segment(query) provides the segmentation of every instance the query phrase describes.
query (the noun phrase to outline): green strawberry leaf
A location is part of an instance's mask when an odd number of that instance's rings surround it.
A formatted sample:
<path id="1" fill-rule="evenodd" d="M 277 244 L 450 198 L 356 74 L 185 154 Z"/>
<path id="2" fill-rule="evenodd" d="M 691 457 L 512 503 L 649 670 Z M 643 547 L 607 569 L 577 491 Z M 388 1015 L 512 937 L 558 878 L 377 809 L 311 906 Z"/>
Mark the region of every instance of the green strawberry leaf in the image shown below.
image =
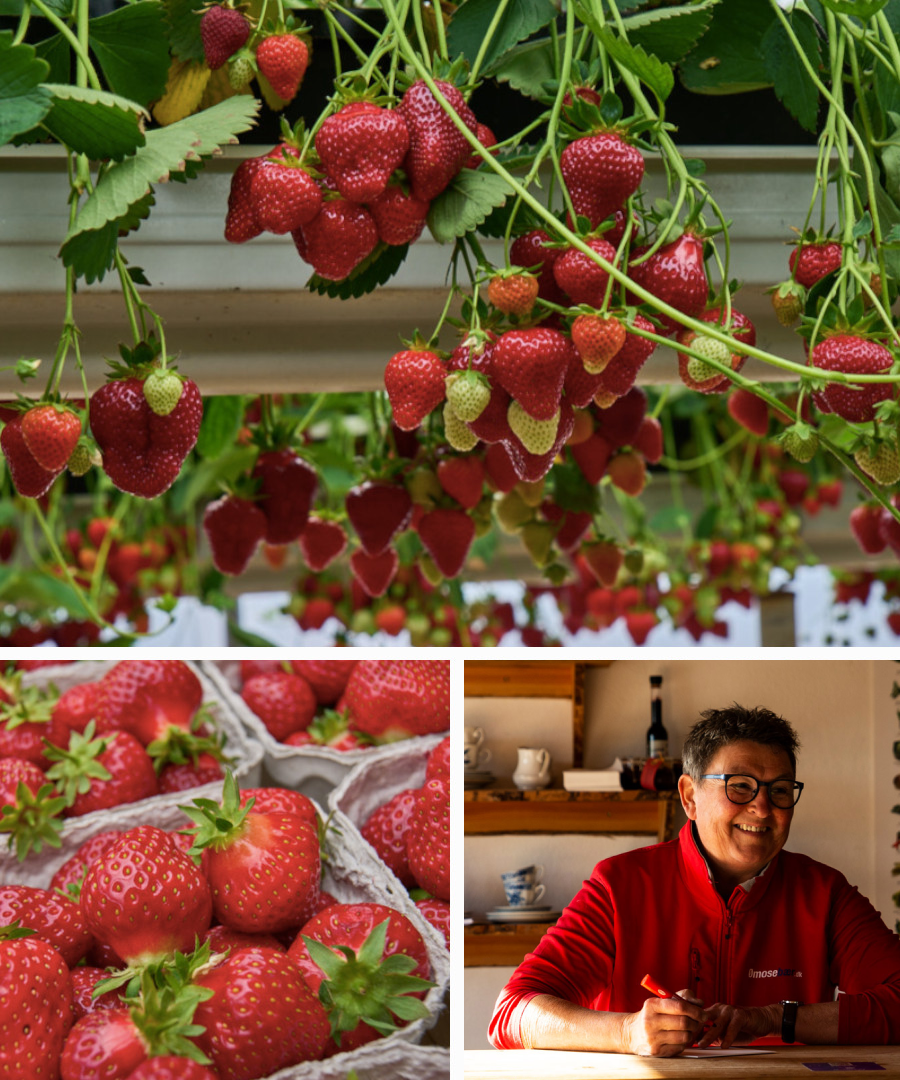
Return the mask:
<path id="1" fill-rule="evenodd" d="M 157 0 L 140 0 L 102 16 L 91 19 L 89 23 L 90 46 L 110 87 L 114 92 L 144 105 L 161 97 L 165 89 L 170 61 L 162 4 Z"/>
<path id="2" fill-rule="evenodd" d="M 214 396 L 203 399 L 203 417 L 195 449 L 202 458 L 214 459 L 235 444 L 244 414 L 244 399 L 240 396 Z"/>
<path id="3" fill-rule="evenodd" d="M 60 252 L 64 265 L 71 266 L 78 277 L 83 277 L 88 284 L 102 279 L 114 263 L 120 233 L 130 232 L 139 227 L 141 221 L 148 217 L 155 200 L 152 191 L 129 207 L 122 217 L 105 223 L 101 228 L 77 233 L 63 245 Z"/>
<path id="4" fill-rule="evenodd" d="M 432 203 L 427 220 L 430 231 L 438 243 L 447 243 L 479 227 L 496 207 L 503 205 L 512 192 L 507 182 L 498 175 L 477 170 L 463 169 L 444 192 Z"/>
<path id="5" fill-rule="evenodd" d="M 169 42 L 173 56 L 179 61 L 204 60 L 204 52 L 200 32 L 200 22 L 202 14 L 198 0 L 164 0 L 165 17 L 169 33 Z"/>
<path id="6" fill-rule="evenodd" d="M 722 5 L 717 11 L 711 26 L 679 66 L 680 80 L 689 90 L 701 93 L 721 94 L 742 92 L 771 86 L 772 81 L 759 45 L 764 35 L 777 19 L 769 4 L 762 4 L 755 0 L 728 0 L 727 5 Z"/>
<path id="7" fill-rule="evenodd" d="M 364 260 L 345 278 L 338 281 L 324 278 L 314 273 L 306 284 L 310 291 L 333 298 L 347 299 L 356 298 L 369 293 L 385 283 L 398 272 L 405 259 L 409 245 L 393 245 L 379 244 L 369 256 Z"/>
<path id="8" fill-rule="evenodd" d="M 759 48 L 765 59 L 765 66 L 778 98 L 796 120 L 807 130 L 815 133 L 817 129 L 818 92 L 814 82 L 802 64 L 797 60 L 794 46 L 781 23 L 775 23 L 768 30 L 760 43 Z M 811 18 L 803 17 L 798 13 L 792 21 L 792 27 L 814 69 L 818 69 L 820 61 L 820 48 L 815 26 Z"/>
<path id="9" fill-rule="evenodd" d="M 553 43 L 547 38 L 541 38 L 517 46 L 510 50 L 490 69 L 489 74 L 498 81 L 507 83 L 521 94 L 532 99 L 541 100 L 547 96 L 545 84 L 555 77 Z"/>
<path id="10" fill-rule="evenodd" d="M 674 75 L 670 66 L 640 46 L 634 46 L 617 36 L 608 26 L 596 27 L 600 31 L 597 35 L 608 54 L 621 67 L 633 73 L 663 102 L 670 95 L 674 86 Z"/>
<path id="11" fill-rule="evenodd" d="M 493 63 L 512 48 L 552 22 L 557 16 L 556 6 L 548 0 L 520 0 L 508 5 L 494 26 L 497 9 L 496 0 L 469 0 L 456 8 L 447 28 L 447 39 L 449 54 L 455 56 L 462 54 L 472 65 L 483 49 L 482 70 L 487 72 Z"/>
<path id="12" fill-rule="evenodd" d="M 59 34 L 55 34 L 50 37 L 36 44 L 35 49 L 37 56 L 48 63 L 50 68 L 46 81 L 52 83 L 66 83 L 70 75 L 71 51 L 68 42 Z"/>
<path id="13" fill-rule="evenodd" d="M 710 539 L 714 536 L 720 509 L 719 504 L 713 504 L 706 507 L 698 517 L 693 530 L 694 537 L 699 540 L 702 539 Z"/>
<path id="14" fill-rule="evenodd" d="M 12 31 L 2 31 L 0 35 L 0 146 L 9 142 L 15 137 L 30 131 L 44 119 L 52 105 L 52 96 L 41 84 L 48 74 L 49 65 L 37 57 L 33 47 L 23 43 L 14 45 Z"/>
<path id="15" fill-rule="evenodd" d="M 682 59 L 696 44 L 709 27 L 713 17 L 713 9 L 721 0 L 701 0 L 697 3 L 640 11 L 623 19 L 631 45 L 639 46 L 666 62 L 675 63 Z"/>
<path id="16" fill-rule="evenodd" d="M 53 106 L 42 124 L 60 143 L 77 153 L 82 153 L 95 160 L 106 158 L 118 161 L 133 153 L 146 142 L 140 120 L 149 118 L 145 110 L 132 101 L 106 92 L 63 84 L 47 84 L 43 87 L 53 94 Z"/>
<path id="17" fill-rule="evenodd" d="M 838 14 L 842 14 L 852 16 L 864 21 L 869 19 L 887 6 L 889 0 L 820 0 L 823 6 Z"/>

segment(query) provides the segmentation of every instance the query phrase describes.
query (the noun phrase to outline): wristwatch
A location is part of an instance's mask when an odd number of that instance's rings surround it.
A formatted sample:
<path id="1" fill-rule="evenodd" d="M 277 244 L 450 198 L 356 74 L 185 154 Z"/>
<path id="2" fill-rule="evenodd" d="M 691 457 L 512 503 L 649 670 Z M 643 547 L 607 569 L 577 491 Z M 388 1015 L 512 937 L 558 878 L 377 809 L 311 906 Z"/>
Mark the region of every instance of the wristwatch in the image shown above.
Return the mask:
<path id="1" fill-rule="evenodd" d="M 795 1025 L 798 1009 L 801 1003 L 797 1001 L 787 1000 L 782 1000 L 780 1003 L 783 1009 L 781 1035 L 782 1041 L 787 1044 L 793 1044 L 795 1041 Z"/>

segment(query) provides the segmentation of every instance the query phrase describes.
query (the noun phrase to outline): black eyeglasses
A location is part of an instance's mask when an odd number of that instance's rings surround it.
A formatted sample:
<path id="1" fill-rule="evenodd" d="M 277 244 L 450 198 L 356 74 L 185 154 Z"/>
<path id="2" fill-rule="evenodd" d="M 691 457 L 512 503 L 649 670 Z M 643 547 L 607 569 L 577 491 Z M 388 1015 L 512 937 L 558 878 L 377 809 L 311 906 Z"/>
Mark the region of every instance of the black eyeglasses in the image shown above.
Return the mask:
<path id="1" fill-rule="evenodd" d="M 705 774 L 699 779 L 717 779 L 725 781 L 725 791 L 729 800 L 737 804 L 750 804 L 756 797 L 760 787 L 766 787 L 769 801 L 778 808 L 791 808 L 796 804 L 804 787 L 804 783 L 782 779 L 767 782 L 759 781 L 752 777 L 741 774 Z"/>

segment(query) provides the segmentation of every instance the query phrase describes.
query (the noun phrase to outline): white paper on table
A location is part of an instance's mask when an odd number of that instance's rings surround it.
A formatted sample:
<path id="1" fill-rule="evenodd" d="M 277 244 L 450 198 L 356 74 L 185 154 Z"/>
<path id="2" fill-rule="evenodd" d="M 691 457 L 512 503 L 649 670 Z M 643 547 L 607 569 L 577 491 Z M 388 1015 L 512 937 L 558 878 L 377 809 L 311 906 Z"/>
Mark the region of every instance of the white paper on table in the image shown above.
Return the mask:
<path id="1" fill-rule="evenodd" d="M 693 1048 L 683 1052 L 681 1056 L 695 1058 L 741 1056 L 745 1055 L 768 1054 L 774 1053 L 775 1050 L 751 1048 L 730 1048 L 726 1049 L 716 1048 L 709 1048 L 703 1049 Z"/>

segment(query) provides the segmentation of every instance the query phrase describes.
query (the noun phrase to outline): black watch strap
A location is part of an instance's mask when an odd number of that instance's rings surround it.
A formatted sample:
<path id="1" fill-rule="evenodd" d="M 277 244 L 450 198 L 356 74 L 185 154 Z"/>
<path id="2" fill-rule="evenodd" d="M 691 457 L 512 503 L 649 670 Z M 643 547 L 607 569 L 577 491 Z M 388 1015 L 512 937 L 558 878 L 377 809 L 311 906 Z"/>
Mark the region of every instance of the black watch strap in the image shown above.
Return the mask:
<path id="1" fill-rule="evenodd" d="M 795 1026 L 797 1014 L 800 1003 L 796 1001 L 784 1000 L 780 1002 L 783 1009 L 781 1035 L 782 1041 L 787 1044 L 791 1044 L 795 1042 Z"/>

